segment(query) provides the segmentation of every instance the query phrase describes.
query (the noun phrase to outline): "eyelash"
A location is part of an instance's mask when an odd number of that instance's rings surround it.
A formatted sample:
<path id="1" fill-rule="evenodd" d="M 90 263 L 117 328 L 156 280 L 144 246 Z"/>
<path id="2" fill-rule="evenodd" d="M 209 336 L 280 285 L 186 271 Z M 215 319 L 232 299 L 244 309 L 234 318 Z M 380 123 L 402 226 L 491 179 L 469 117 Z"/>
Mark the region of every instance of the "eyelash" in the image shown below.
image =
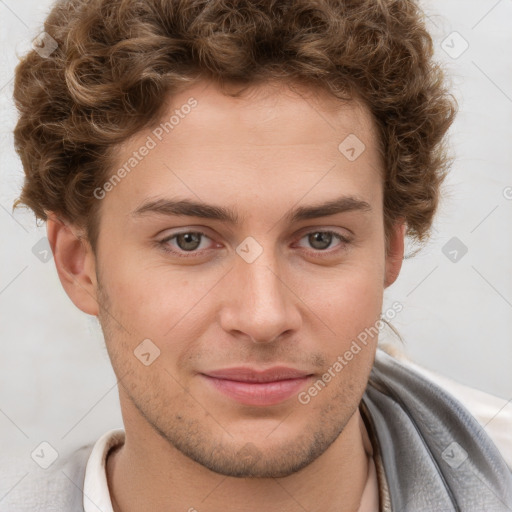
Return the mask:
<path id="1" fill-rule="evenodd" d="M 318 250 L 306 250 L 307 253 L 316 256 L 337 253 L 345 249 L 347 245 L 351 243 L 351 240 L 335 231 L 329 230 L 314 230 L 303 234 L 299 240 L 301 240 L 309 235 L 317 233 L 321 233 L 333 235 L 336 238 L 341 242 L 340 247 L 334 250 L 330 249 Z M 188 258 L 197 256 L 202 251 L 190 251 L 187 255 L 185 251 L 178 251 L 169 249 L 168 242 L 176 238 L 177 236 L 185 234 L 197 234 L 203 237 L 210 238 L 207 234 L 201 231 L 184 231 L 177 233 L 165 238 L 157 243 L 164 251 L 178 257 Z M 204 249 L 204 251 L 208 251 L 210 249 Z"/>

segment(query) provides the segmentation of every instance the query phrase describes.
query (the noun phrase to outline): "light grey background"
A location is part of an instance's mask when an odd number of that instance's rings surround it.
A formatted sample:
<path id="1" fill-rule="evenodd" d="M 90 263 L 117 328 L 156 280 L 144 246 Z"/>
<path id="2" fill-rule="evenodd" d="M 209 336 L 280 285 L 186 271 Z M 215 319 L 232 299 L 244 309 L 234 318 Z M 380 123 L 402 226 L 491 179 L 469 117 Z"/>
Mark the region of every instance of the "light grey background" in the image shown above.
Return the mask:
<path id="1" fill-rule="evenodd" d="M 512 93 L 512 0 L 432 0 L 423 3 L 436 47 L 437 56 L 446 64 L 461 110 L 449 136 L 456 160 L 446 186 L 430 245 L 414 258 L 405 260 L 399 280 L 385 292 L 385 309 L 398 299 L 405 308 L 392 322 L 406 340 L 406 351 L 414 361 L 468 385 L 490 392 L 508 400 L 512 399 Z M 33 254 L 33 247 L 45 237 L 45 226 L 36 227 L 33 215 L 20 210 L 11 215 L 12 203 L 19 193 L 23 176 L 21 165 L 13 149 L 14 107 L 12 101 L 13 71 L 17 61 L 16 53 L 23 54 L 40 31 L 50 3 L 46 1 L 0 0 L 0 132 L 1 164 L 0 227 L 2 236 L 0 273 L 1 351 L 0 363 L 0 453 L 27 456 L 43 441 L 49 442 L 60 454 L 97 438 L 110 428 L 122 427 L 116 382 L 96 319 L 79 311 L 66 296 L 59 282 L 52 259 L 44 263 Z M 442 251 L 453 236 L 468 248 L 466 254 L 453 263 Z M 390 331 L 383 331 L 382 336 L 391 340 Z"/>

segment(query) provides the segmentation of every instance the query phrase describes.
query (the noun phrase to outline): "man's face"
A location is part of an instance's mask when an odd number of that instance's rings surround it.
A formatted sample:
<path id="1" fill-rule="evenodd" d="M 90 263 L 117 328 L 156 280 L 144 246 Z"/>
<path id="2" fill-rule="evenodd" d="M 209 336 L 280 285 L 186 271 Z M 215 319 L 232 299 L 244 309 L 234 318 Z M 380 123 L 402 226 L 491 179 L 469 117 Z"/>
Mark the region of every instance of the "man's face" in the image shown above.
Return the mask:
<path id="1" fill-rule="evenodd" d="M 97 256 L 98 302 L 104 306 L 99 315 L 113 367 L 120 381 L 120 396 L 127 435 L 152 429 L 185 455 L 218 473 L 235 476 L 285 476 L 312 462 L 333 443 L 357 409 L 372 366 L 377 339 L 376 335 L 339 371 L 316 394 L 307 391 L 343 356 L 360 333 L 375 325 L 380 315 L 386 278 L 382 186 L 376 136 L 369 113 L 357 103 L 341 105 L 336 99 L 296 93 L 285 86 L 262 86 L 237 99 L 223 95 L 212 83 L 200 82 L 174 97 L 162 123 L 175 116 L 166 130 L 157 126 L 140 133 L 119 149 L 116 171 L 138 151 L 137 163 L 127 164 L 130 171 L 101 201 L 101 217 Z M 209 218 L 196 209 L 193 216 L 175 214 L 169 205 L 156 212 L 146 205 L 159 201 L 190 201 L 228 210 L 237 219 Z M 369 205 L 336 213 L 292 218 L 296 210 L 337 200 L 346 196 Z M 299 371 L 299 377 L 280 383 L 247 382 L 261 377 L 260 371 L 280 366 Z M 277 373 L 265 379 L 278 380 L 294 375 Z M 227 370 L 241 367 L 246 371 L 229 375 Z M 213 373 L 220 371 L 224 378 L 214 378 Z"/>

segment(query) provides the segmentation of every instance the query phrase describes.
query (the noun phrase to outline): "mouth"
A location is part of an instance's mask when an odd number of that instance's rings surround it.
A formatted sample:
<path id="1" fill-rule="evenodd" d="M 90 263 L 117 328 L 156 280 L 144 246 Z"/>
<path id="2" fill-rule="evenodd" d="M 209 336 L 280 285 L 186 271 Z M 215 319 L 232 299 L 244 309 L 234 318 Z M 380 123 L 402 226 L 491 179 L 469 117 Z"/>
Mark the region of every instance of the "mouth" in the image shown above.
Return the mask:
<path id="1" fill-rule="evenodd" d="M 294 396 L 305 386 L 312 376 L 312 374 L 288 367 L 274 367 L 262 371 L 245 367 L 232 368 L 212 371 L 200 374 L 215 390 L 244 405 L 263 406 L 276 405 Z"/>

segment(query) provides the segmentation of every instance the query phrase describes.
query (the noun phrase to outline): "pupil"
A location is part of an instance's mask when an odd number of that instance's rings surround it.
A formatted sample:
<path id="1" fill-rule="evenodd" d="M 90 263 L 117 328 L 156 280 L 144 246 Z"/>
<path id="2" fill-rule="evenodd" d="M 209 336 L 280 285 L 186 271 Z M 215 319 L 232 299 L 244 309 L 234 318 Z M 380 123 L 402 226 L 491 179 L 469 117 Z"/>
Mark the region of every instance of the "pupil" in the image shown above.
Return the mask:
<path id="1" fill-rule="evenodd" d="M 177 240 L 179 247 L 183 250 L 192 250 L 196 249 L 199 244 L 199 240 L 201 235 L 198 233 L 186 233 L 178 235 Z M 181 243 L 183 240 L 185 243 Z"/>
<path id="2" fill-rule="evenodd" d="M 330 244 L 332 238 L 332 234 L 328 233 L 321 232 L 317 232 L 309 236 L 311 245 L 315 248 L 318 249 L 323 249 L 327 248 Z M 326 240 L 322 241 L 323 238 L 326 238 Z M 318 242 L 320 242 L 318 247 L 317 241 Z"/>

